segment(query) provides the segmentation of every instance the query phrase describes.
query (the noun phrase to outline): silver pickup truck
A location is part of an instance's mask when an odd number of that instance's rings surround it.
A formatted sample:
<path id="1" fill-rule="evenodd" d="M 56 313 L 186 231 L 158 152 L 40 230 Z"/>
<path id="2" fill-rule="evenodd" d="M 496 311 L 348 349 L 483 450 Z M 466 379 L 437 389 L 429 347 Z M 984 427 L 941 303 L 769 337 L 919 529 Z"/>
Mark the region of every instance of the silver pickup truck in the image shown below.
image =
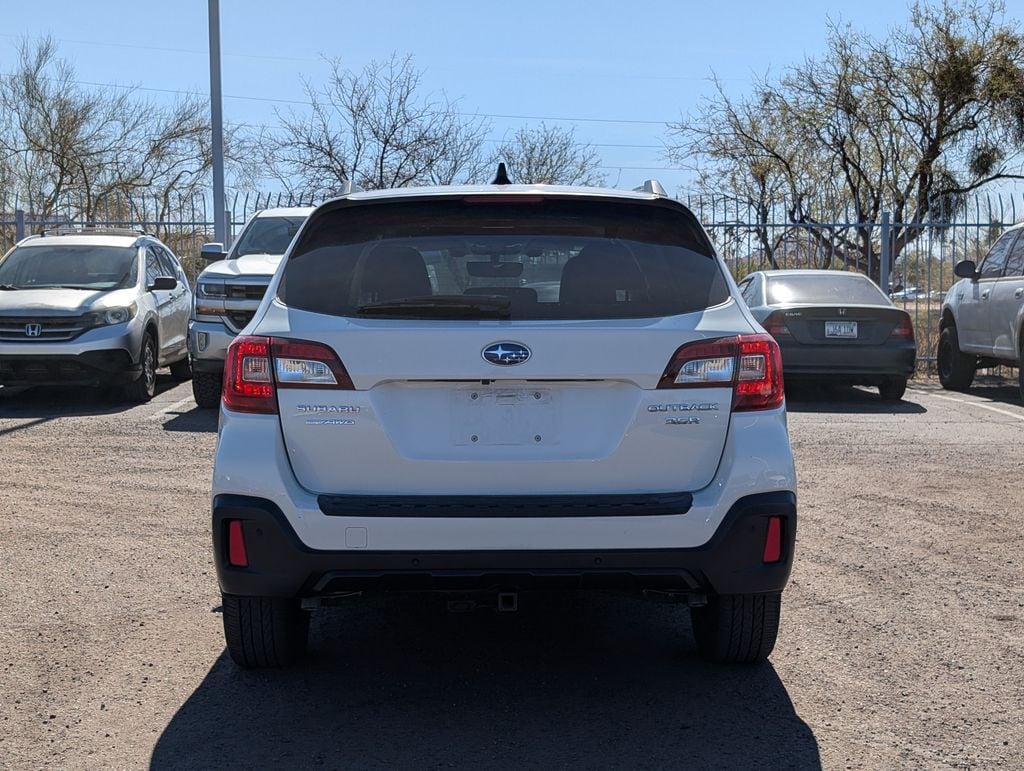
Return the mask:
<path id="1" fill-rule="evenodd" d="M 955 266 L 955 275 L 961 279 L 951 287 L 943 303 L 937 358 L 940 381 L 945 388 L 952 390 L 965 390 L 969 388 L 979 367 L 1006 365 L 1017 367 L 1022 400 L 1024 400 L 1024 321 L 1024 222 L 1007 230 L 992 246 L 980 265 L 966 259 Z"/>
<path id="2" fill-rule="evenodd" d="M 281 259 L 299 228 L 312 211 L 312 207 L 269 208 L 256 213 L 247 223 L 226 255 L 221 244 L 204 244 L 201 256 L 214 262 L 205 268 L 198 278 L 189 329 L 188 341 L 193 373 L 193 395 L 200 408 L 215 408 L 219 404 L 225 357 L 228 345 L 252 318 Z"/>

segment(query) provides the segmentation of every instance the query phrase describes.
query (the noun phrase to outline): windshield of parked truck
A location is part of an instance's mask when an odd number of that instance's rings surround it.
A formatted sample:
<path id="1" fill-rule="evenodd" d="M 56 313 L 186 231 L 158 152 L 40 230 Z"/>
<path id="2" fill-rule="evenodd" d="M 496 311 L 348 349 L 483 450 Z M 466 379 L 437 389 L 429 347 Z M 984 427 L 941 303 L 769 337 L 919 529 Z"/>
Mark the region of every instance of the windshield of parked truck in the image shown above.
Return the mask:
<path id="1" fill-rule="evenodd" d="M 283 255 L 295 235 L 306 217 L 267 216 L 258 218 L 252 221 L 242 234 L 232 256 L 237 257 L 253 254 L 260 254 Z"/>

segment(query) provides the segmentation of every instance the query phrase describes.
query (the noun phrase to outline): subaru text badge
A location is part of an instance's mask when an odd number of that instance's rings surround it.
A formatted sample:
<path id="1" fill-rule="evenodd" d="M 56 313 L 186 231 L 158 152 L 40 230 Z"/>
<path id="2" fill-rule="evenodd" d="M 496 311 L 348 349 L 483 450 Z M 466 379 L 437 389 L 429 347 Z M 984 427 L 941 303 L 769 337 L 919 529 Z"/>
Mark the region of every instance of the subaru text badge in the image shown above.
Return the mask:
<path id="1" fill-rule="evenodd" d="M 495 365 L 516 365 L 526 362 L 531 356 L 531 350 L 524 345 L 513 342 L 500 342 L 487 346 L 482 352 L 483 358 L 488 362 Z"/>

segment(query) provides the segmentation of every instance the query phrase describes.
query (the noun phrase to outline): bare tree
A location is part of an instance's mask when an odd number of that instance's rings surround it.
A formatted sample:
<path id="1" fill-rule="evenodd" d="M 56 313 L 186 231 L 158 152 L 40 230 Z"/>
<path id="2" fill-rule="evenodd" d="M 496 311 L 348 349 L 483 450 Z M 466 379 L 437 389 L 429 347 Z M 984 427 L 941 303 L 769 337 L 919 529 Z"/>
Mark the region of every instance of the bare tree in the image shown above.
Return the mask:
<path id="1" fill-rule="evenodd" d="M 350 180 L 365 190 L 427 184 L 445 184 L 472 179 L 480 174 L 480 149 L 488 126 L 481 120 L 460 114 L 458 104 L 443 94 L 424 93 L 421 74 L 414 66 L 412 58 L 394 55 L 386 62 L 372 62 L 358 72 L 346 69 L 338 59 L 331 60 L 331 74 L 326 84 L 318 88 L 307 82 L 308 111 L 278 112 L 281 130 L 268 130 L 249 138 L 250 153 L 258 165 L 255 175 L 269 176 L 292 193 L 302 198 L 321 198 Z"/>
<path id="2" fill-rule="evenodd" d="M 908 24 L 878 41 L 847 26 L 831 25 L 826 53 L 791 67 L 779 78 L 760 78 L 750 95 L 733 99 L 720 88 L 692 115 L 671 126 L 671 159 L 697 168 L 699 183 L 706 191 L 727 192 L 752 202 L 761 218 L 783 207 L 790 222 L 816 241 L 827 257 L 879 277 L 878 222 L 883 209 L 893 213 L 893 258 L 930 226 L 948 220 L 971 193 L 997 180 L 1022 179 L 1020 163 L 1024 129 L 1024 41 L 1015 22 L 1006 21 L 1000 0 L 944 0 L 941 5 L 913 5 Z M 844 211 L 849 213 L 850 228 L 826 227 Z"/>
<path id="3" fill-rule="evenodd" d="M 0 176 L 7 181 L 7 190 L 30 202 L 36 216 L 47 217 L 69 200 L 80 210 L 75 214 L 92 220 L 100 203 L 131 193 L 144 193 L 168 207 L 171 197 L 191 194 L 206 183 L 210 165 L 209 130 L 202 101 L 186 99 L 164 108 L 138 98 L 132 90 L 88 89 L 76 82 L 74 69 L 58 56 L 54 42 L 46 37 L 36 43 L 21 42 L 15 71 L 0 78 Z"/>
<path id="4" fill-rule="evenodd" d="M 606 178 L 599 171 L 601 160 L 592 146 L 576 141 L 574 130 L 542 124 L 537 128 L 521 127 L 511 139 L 501 144 L 492 156 L 492 163 L 499 161 L 506 162 L 511 180 L 516 183 L 527 184 L 550 184 L 599 186 L 604 184 Z"/>

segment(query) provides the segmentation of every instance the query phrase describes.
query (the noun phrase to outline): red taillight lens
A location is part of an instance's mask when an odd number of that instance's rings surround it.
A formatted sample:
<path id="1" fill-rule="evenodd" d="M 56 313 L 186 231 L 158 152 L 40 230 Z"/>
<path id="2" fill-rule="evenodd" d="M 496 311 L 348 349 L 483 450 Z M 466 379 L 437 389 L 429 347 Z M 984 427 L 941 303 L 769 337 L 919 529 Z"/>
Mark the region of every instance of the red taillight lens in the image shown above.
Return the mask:
<path id="1" fill-rule="evenodd" d="M 784 337 L 791 337 L 792 334 L 785 322 L 785 315 L 783 311 L 777 311 L 770 314 L 765 320 L 763 325 L 766 331 L 775 338 Z"/>
<path id="2" fill-rule="evenodd" d="M 228 562 L 230 566 L 239 567 L 248 567 L 248 562 L 243 530 L 241 520 L 228 520 L 227 539 Z"/>
<path id="3" fill-rule="evenodd" d="M 901 339 L 914 341 L 914 331 L 912 322 L 909 314 L 904 314 L 891 332 L 891 337 Z"/>
<path id="4" fill-rule="evenodd" d="M 354 386 L 339 357 L 330 347 L 320 343 L 265 337 L 247 336 L 236 338 L 229 347 L 226 361 L 222 397 L 225 408 L 234 412 L 273 414 L 277 413 L 277 389 L 302 388 L 353 390 Z"/>
<path id="5" fill-rule="evenodd" d="M 757 334 L 739 336 L 739 361 L 738 374 L 733 403 L 733 411 L 770 409 L 780 406 L 784 400 L 781 354 L 778 344 L 770 335 Z"/>
<path id="6" fill-rule="evenodd" d="M 225 408 L 236 412 L 272 414 L 277 412 L 277 407 L 270 350 L 270 339 L 266 337 L 245 336 L 236 338 L 229 346 L 226 358 L 222 395 L 222 400 Z"/>
<path id="7" fill-rule="evenodd" d="M 781 405 L 784 397 L 780 350 L 777 342 L 768 334 L 751 334 L 683 345 L 677 350 L 661 378 L 657 388 L 732 387 L 734 392 L 732 409 L 736 411 L 770 409 Z"/>
<path id="8" fill-rule="evenodd" d="M 777 516 L 771 516 L 768 521 L 763 554 L 763 562 L 767 564 L 779 562 L 782 556 L 782 535 L 781 518 Z"/>

